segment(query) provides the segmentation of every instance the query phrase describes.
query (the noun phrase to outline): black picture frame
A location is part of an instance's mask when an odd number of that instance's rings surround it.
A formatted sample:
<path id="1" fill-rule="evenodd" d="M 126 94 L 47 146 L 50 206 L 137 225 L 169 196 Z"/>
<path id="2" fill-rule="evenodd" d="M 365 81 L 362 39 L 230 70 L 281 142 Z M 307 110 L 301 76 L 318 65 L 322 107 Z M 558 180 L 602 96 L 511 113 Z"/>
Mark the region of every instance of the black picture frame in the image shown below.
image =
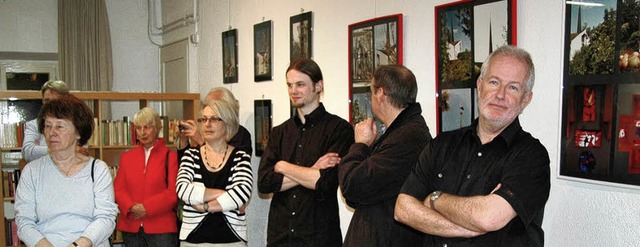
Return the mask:
<path id="1" fill-rule="evenodd" d="M 517 37 L 517 5 L 516 0 L 480 0 L 474 1 L 466 0 L 435 6 L 436 64 L 436 73 L 437 111 L 436 132 L 440 133 L 444 131 L 453 130 L 470 125 L 478 115 L 476 103 L 477 96 L 476 83 L 483 62 L 492 51 L 503 45 L 516 45 Z"/>
<path id="2" fill-rule="evenodd" d="M 237 83 L 238 81 L 238 42 L 237 29 L 232 29 L 222 33 L 222 53 L 223 57 L 222 61 L 223 81 L 224 84 Z"/>
<path id="3" fill-rule="evenodd" d="M 294 16 L 290 17 L 290 61 L 294 60 L 301 57 L 309 58 L 313 58 L 312 49 L 313 26 L 312 17 L 312 12 L 307 12 Z"/>
<path id="4" fill-rule="evenodd" d="M 640 3 L 636 1 L 601 0 L 586 5 L 579 1 L 566 2 L 564 63 L 562 89 L 562 112 L 560 166 L 557 174 L 559 178 L 569 180 L 611 186 L 640 189 L 640 45 L 637 41 L 637 35 L 640 31 L 640 25 L 636 19 L 640 14 Z"/>
<path id="5" fill-rule="evenodd" d="M 263 81 L 272 80 L 272 56 L 273 58 L 272 49 L 272 21 L 270 20 L 254 25 L 254 80 L 257 82 Z"/>
<path id="6" fill-rule="evenodd" d="M 254 100 L 254 112 L 255 116 L 254 121 L 254 133 L 255 155 L 261 157 L 268 143 L 269 138 L 272 126 L 272 105 L 271 100 L 267 99 L 262 99 L 258 100 Z"/>
<path id="7" fill-rule="evenodd" d="M 371 110 L 370 99 L 370 90 L 369 86 L 375 70 L 379 65 L 399 64 L 403 64 L 403 14 L 395 14 L 386 16 L 374 18 L 349 25 L 348 31 L 349 55 L 349 113 L 350 117 L 349 121 L 354 124 L 362 120 L 362 117 L 372 117 L 373 113 L 366 113 Z M 369 97 L 369 100 L 364 100 L 364 97 Z M 360 99 L 356 105 L 355 99 Z"/>

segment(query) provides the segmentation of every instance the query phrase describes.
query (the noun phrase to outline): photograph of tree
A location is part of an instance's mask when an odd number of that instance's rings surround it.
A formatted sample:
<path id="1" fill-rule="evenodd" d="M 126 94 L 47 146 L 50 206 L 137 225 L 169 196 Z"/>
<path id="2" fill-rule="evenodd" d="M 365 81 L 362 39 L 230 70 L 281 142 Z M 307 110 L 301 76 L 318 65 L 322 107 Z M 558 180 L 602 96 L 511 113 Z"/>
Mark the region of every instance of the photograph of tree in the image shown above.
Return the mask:
<path id="1" fill-rule="evenodd" d="M 471 6 L 465 6 L 444 11 L 439 17 L 439 49 L 440 87 L 443 89 L 469 87 L 473 71 L 472 65 L 471 38 L 471 29 L 472 25 L 471 14 Z"/>
<path id="2" fill-rule="evenodd" d="M 370 91 L 370 85 L 375 69 L 380 66 L 394 64 L 402 64 L 402 34 L 403 18 L 402 14 L 396 14 L 371 19 L 359 22 L 349 25 L 349 78 L 350 86 L 349 90 L 350 109 L 349 107 L 350 117 L 349 121 L 354 124 L 368 118 L 374 118 L 371 112 Z M 379 132 L 383 131 L 381 122 L 376 120 Z"/>
<path id="3" fill-rule="evenodd" d="M 388 22 L 374 26 L 375 41 L 374 39 L 375 49 L 375 67 L 382 65 L 398 64 L 397 57 L 397 27 L 396 29 L 397 23 L 395 22 Z"/>
<path id="4" fill-rule="evenodd" d="M 515 0 L 480 0 L 476 1 L 461 1 L 444 4 L 435 7 L 436 19 L 436 66 L 437 80 L 436 84 L 438 95 L 437 100 L 438 110 L 436 132 L 447 131 L 469 126 L 478 115 L 477 106 L 476 83 L 483 63 L 492 51 L 503 45 L 515 45 L 516 37 L 516 19 L 513 13 L 517 12 Z"/>
<path id="5" fill-rule="evenodd" d="M 271 41 L 272 43 L 271 34 L 271 28 L 272 26 L 271 21 L 267 21 L 254 25 L 254 79 L 256 82 L 261 81 L 272 80 L 272 66 Z"/>
<path id="6" fill-rule="evenodd" d="M 600 0 L 598 1 L 567 1 L 565 24 L 565 67 L 563 85 L 563 96 L 561 150 L 559 177 L 566 179 L 625 187 L 640 188 L 640 83 L 637 76 L 640 69 L 640 0 Z"/>
<path id="7" fill-rule="evenodd" d="M 640 1 L 636 0 L 621 1 L 620 10 L 622 22 L 619 26 L 620 30 L 620 49 L 618 65 L 621 71 L 628 73 L 634 73 L 640 71 L 640 19 L 638 15 L 640 12 Z"/>
<path id="8" fill-rule="evenodd" d="M 373 28 L 369 26 L 363 28 L 357 29 L 352 32 L 352 64 L 353 64 L 351 73 L 353 82 L 362 84 L 357 86 L 365 86 L 373 75 L 373 43 Z"/>
<path id="9" fill-rule="evenodd" d="M 476 105 L 472 101 L 473 97 L 472 96 L 472 88 L 462 88 L 460 89 L 452 89 L 442 90 L 442 94 L 440 96 L 442 99 L 440 104 L 442 124 L 442 131 L 448 131 L 458 129 L 470 125 L 473 119 L 472 105 Z"/>
<path id="10" fill-rule="evenodd" d="M 290 17 L 290 60 L 293 60 L 300 57 L 312 58 L 312 12 L 307 12 L 302 14 Z"/>
<path id="11" fill-rule="evenodd" d="M 362 90 L 362 92 L 354 92 L 352 97 L 353 97 L 352 101 L 353 123 L 357 123 L 366 119 L 367 118 L 373 118 L 373 115 L 371 107 L 371 92 L 368 90 Z"/>
<path id="12" fill-rule="evenodd" d="M 574 4 L 568 4 L 570 25 L 567 30 L 570 30 L 569 38 L 569 73 L 572 75 L 584 75 L 607 74 L 613 73 L 614 45 L 616 22 L 616 0 L 602 0 L 595 4 L 590 5 Z"/>
<path id="13" fill-rule="evenodd" d="M 226 31 L 222 33 L 223 61 L 223 83 L 227 84 L 230 83 L 234 83 L 238 82 L 237 59 L 237 29 L 231 29 L 233 30 Z"/>
<path id="14" fill-rule="evenodd" d="M 269 138 L 272 126 L 271 116 L 272 112 L 272 107 L 271 100 L 267 99 L 263 99 L 259 100 L 254 100 L 254 117 L 255 155 L 261 157 L 268 143 Z"/>

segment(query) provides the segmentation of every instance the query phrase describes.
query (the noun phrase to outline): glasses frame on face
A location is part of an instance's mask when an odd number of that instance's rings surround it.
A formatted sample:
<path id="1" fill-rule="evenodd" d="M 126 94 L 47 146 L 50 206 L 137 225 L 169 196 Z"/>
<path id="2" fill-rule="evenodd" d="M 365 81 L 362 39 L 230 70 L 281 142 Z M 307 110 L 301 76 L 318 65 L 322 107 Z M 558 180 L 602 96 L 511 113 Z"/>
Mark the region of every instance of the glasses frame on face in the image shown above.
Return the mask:
<path id="1" fill-rule="evenodd" d="M 202 118 L 197 118 L 196 121 L 201 124 L 206 124 L 210 122 L 212 123 L 223 122 L 224 122 L 222 118 L 216 117 L 200 117 Z"/>

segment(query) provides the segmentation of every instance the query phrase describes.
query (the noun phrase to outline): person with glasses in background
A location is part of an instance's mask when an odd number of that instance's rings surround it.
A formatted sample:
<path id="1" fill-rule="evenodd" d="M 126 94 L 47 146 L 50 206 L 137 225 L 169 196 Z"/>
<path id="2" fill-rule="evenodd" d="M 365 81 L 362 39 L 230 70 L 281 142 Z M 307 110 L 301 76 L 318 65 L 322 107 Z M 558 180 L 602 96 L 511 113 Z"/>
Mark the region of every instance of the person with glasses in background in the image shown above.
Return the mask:
<path id="1" fill-rule="evenodd" d="M 190 147 L 186 150 L 181 158 L 176 187 L 178 198 L 184 202 L 183 211 L 183 220 L 179 235 L 180 246 L 216 246 L 221 245 L 227 247 L 247 245 L 247 227 L 244 209 L 250 198 L 253 185 L 252 171 L 249 154 L 242 150 L 229 144 L 229 140 L 238 132 L 238 119 L 235 111 L 229 103 L 219 100 L 211 100 L 203 109 L 200 118 L 196 119 L 201 136 L 204 140 L 204 144 L 198 147 Z"/>

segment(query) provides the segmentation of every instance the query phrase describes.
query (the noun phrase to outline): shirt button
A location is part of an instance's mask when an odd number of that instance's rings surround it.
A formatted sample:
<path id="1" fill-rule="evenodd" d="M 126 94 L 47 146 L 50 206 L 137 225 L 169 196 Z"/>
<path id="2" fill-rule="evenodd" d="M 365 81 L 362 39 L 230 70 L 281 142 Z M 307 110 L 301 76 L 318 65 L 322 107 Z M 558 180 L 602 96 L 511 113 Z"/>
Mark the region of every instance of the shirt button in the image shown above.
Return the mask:
<path id="1" fill-rule="evenodd" d="M 306 129 L 307 128 L 302 128 L 303 133 Z"/>
<path id="2" fill-rule="evenodd" d="M 297 195 L 294 195 L 291 197 L 296 198 L 297 198 Z"/>
<path id="3" fill-rule="evenodd" d="M 294 229 L 290 229 L 291 232 L 293 233 L 295 230 Z"/>
<path id="4" fill-rule="evenodd" d="M 478 152 L 477 156 L 480 156 L 478 157 L 482 156 L 482 152 Z"/>
<path id="5" fill-rule="evenodd" d="M 470 179 L 471 175 L 469 174 L 465 177 L 468 179 Z"/>
<path id="6" fill-rule="evenodd" d="M 446 243 L 441 246 L 446 247 L 448 246 L 448 245 Z"/>
<path id="7" fill-rule="evenodd" d="M 300 144 L 297 146 L 300 148 L 302 148 L 302 145 Z"/>
<path id="8" fill-rule="evenodd" d="M 438 178 L 442 178 L 443 177 L 442 173 L 440 173 L 436 176 L 438 176 Z"/>
<path id="9" fill-rule="evenodd" d="M 296 212 L 292 212 L 291 215 L 294 216 L 296 215 Z"/>

